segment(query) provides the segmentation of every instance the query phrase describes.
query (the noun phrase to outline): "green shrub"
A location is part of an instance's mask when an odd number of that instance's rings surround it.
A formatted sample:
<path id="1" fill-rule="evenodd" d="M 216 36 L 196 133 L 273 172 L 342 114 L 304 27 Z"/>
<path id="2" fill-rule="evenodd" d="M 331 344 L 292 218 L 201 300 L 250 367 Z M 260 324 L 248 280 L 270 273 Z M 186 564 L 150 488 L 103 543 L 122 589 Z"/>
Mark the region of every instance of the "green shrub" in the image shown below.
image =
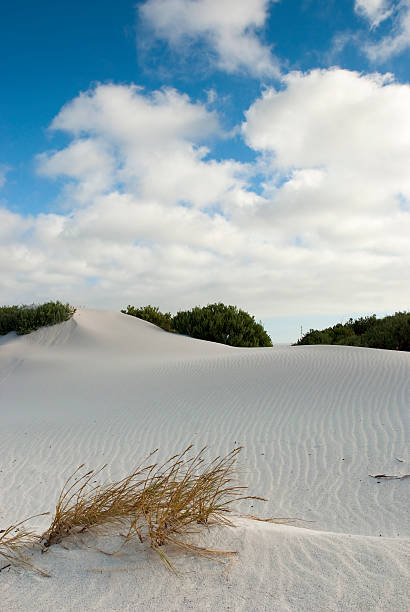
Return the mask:
<path id="1" fill-rule="evenodd" d="M 296 343 L 302 345 L 325 344 L 332 344 L 332 338 L 330 334 L 326 329 L 321 331 L 311 329 Z"/>
<path id="2" fill-rule="evenodd" d="M 383 319 L 379 320 L 362 336 L 362 341 L 366 342 L 365 346 L 376 348 L 381 348 L 393 350 L 410 351 L 410 312 L 398 312 L 394 315 L 388 316 Z"/>
<path id="3" fill-rule="evenodd" d="M 334 344 L 388 349 L 393 350 L 410 351 L 410 312 L 397 312 L 393 315 L 387 316 L 381 319 L 377 319 L 375 315 L 359 318 L 355 320 L 351 319 L 345 324 L 338 324 L 334 326 L 320 331 L 312 329 L 299 340 L 296 344 L 300 345 L 317 344 Z"/>
<path id="4" fill-rule="evenodd" d="M 159 309 L 159 307 L 155 307 L 150 305 L 143 307 L 136 308 L 128 304 L 126 311 L 125 309 L 121 310 L 122 313 L 130 315 L 152 323 L 160 327 L 166 331 L 173 331 L 172 326 L 172 315 L 169 313 L 162 313 Z"/>
<path id="5" fill-rule="evenodd" d="M 4 335 L 10 332 L 16 330 L 16 324 L 18 317 L 19 306 L 4 306 L 0 308 L 0 335 Z"/>
<path id="6" fill-rule="evenodd" d="M 122 313 L 137 317 L 150 322 L 167 331 L 171 331 L 195 338 L 241 347 L 267 347 L 272 346 L 271 340 L 261 323 L 257 323 L 254 317 L 234 306 L 229 306 L 219 303 L 201 307 L 196 307 L 188 311 L 179 311 L 174 317 L 169 313 L 161 313 L 158 307 L 148 306 L 136 308 L 128 305 L 127 309 L 120 310 Z"/>
<path id="7" fill-rule="evenodd" d="M 63 304 L 59 301 L 46 303 L 36 306 L 35 305 L 29 306 L 25 305 L 21 306 L 6 306 L 0 307 L 0 336 L 13 331 L 20 335 L 27 334 L 44 326 L 53 325 L 70 319 L 76 310 L 68 304 Z"/>
<path id="8" fill-rule="evenodd" d="M 196 307 L 188 311 L 180 311 L 173 319 L 173 327 L 177 332 L 193 337 L 239 347 L 267 347 L 272 346 L 271 339 L 261 324 L 255 321 L 254 317 L 232 305 L 226 306 L 222 302 L 201 307 Z"/>

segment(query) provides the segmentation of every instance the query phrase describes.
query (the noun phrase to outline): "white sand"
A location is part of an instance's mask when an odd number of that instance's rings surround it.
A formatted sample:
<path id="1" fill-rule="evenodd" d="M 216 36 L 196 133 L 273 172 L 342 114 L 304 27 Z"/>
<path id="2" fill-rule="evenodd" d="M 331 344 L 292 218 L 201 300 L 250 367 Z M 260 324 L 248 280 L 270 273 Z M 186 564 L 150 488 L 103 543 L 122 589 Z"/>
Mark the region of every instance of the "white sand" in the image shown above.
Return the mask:
<path id="1" fill-rule="evenodd" d="M 171 553 L 172 561 L 182 573 L 179 578 L 168 572 L 153 552 L 133 546 L 118 557 L 105 557 L 91 548 L 53 546 L 46 555 L 35 554 L 32 560 L 53 575 L 47 579 L 30 572 L 7 569 L 0 573 L 0 608 L 6 610 L 288 610 L 309 611 L 352 610 L 409 611 L 409 479 L 376 481 L 367 474 L 409 474 L 408 421 L 410 398 L 410 354 L 348 347 L 282 347 L 270 349 L 237 349 L 174 335 L 132 317 L 112 312 L 79 310 L 73 320 L 20 338 L 11 333 L 0 340 L 0 529 L 31 514 L 52 509 L 65 477 L 81 462 L 95 468 L 108 462 L 106 478 L 123 476 L 156 446 L 164 459 L 193 442 L 199 448 L 208 444 L 210 457 L 225 453 L 239 444 L 244 446 L 240 459 L 243 481 L 250 485 L 249 493 L 269 497 L 268 503 L 244 503 L 238 510 L 266 516 L 302 517 L 313 522 L 300 527 L 280 526 L 239 519 L 236 528 L 217 528 L 196 537 L 199 543 L 240 552 L 228 573 L 215 561 Z M 41 531 L 47 524 L 41 517 L 32 524 Z M 106 549 L 116 543 L 105 537 Z"/>

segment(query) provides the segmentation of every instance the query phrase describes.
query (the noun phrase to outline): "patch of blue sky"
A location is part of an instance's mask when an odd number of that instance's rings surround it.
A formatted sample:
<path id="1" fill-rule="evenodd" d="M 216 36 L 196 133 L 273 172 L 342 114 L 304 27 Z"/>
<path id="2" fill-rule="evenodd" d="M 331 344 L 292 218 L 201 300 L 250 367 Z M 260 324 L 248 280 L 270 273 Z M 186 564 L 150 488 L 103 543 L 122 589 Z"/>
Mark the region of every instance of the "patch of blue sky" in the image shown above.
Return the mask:
<path id="1" fill-rule="evenodd" d="M 128 3 L 118 3 L 114 12 L 110 0 L 100 0 L 97 11 L 92 4 L 73 0 L 62 10 L 61 4 L 50 0 L 43 0 L 41 7 L 29 0 L 22 0 L 17 7 L 12 3 L 3 3 L 1 11 L 1 23 L 0 51 L 2 57 L 7 57 L 7 61 L 2 67 L 2 85 L 7 93 L 8 105 L 1 109 L 8 112 L 8 126 L 16 125 L 22 132 L 39 124 L 45 127 L 65 102 L 75 96 L 82 90 L 86 90 L 93 81 L 118 80 L 129 81 L 131 71 L 136 72 L 136 62 L 133 37 L 124 36 L 124 28 L 134 21 L 133 6 Z M 25 117 L 35 118 L 35 122 L 23 121 Z"/>
<path id="2" fill-rule="evenodd" d="M 247 180 L 248 190 L 267 198 L 274 198 L 276 191 L 280 190 L 293 176 L 292 170 L 287 171 L 275 170 L 273 164 L 269 166 L 262 162 L 254 167 L 257 168 L 261 167 L 263 171 L 257 171 L 252 175 L 249 176 Z"/>
<path id="3" fill-rule="evenodd" d="M 193 208 L 193 204 L 190 202 L 186 200 L 182 200 L 178 201 L 178 206 L 183 207 L 181 208 L 191 209 Z"/>
<path id="4" fill-rule="evenodd" d="M 52 117 L 44 118 L 44 124 L 37 124 L 38 118 L 28 126 L 21 126 L 10 124 L 4 127 L 0 124 L 0 132 L 6 139 L 0 141 L 0 159 L 8 159 L 8 170 L 2 190 L 2 197 L 6 200 L 10 209 L 24 215 L 42 212 L 54 212 L 59 209 L 58 197 L 61 193 L 61 187 L 67 181 L 63 177 L 50 179 L 38 173 L 38 156 L 45 152 L 61 150 L 71 142 L 71 137 L 63 132 L 49 130 Z"/>
<path id="5" fill-rule="evenodd" d="M 408 84 L 410 76 L 409 72 L 410 62 L 410 47 L 400 54 L 384 62 L 381 68 L 383 72 L 389 72 L 394 73 L 394 79 L 396 82 Z"/>
<path id="6" fill-rule="evenodd" d="M 24 214 L 48 210 L 53 205 L 60 185 L 36 175 L 35 156 L 43 151 L 64 146 L 68 137 L 61 133 L 50 133 L 47 128 L 65 103 L 89 87 L 92 82 L 109 80 L 126 82 L 137 79 L 138 74 L 133 24 L 135 19 L 133 3 L 123 2 L 117 4 L 114 12 L 111 0 L 100 0 L 97 11 L 94 4 L 73 0 L 64 7 L 53 0 L 43 0 L 41 8 L 30 0 L 23 0 L 17 5 L 13 3 L 2 3 L 0 9 L 0 56 L 7 59 L 2 65 L 2 95 L 0 99 L 0 162 L 12 167 L 2 193 L 10 208 Z"/>
<path id="7" fill-rule="evenodd" d="M 213 219 L 218 216 L 220 216 L 229 219 L 229 215 L 227 215 L 224 211 L 222 207 L 219 203 L 215 203 L 215 204 L 202 208 L 202 212 L 209 216 L 212 220 Z"/>
<path id="8" fill-rule="evenodd" d="M 96 286 L 102 279 L 102 277 L 97 275 L 91 275 L 86 278 L 86 282 L 87 286 L 92 287 Z"/>
<path id="9" fill-rule="evenodd" d="M 400 210 L 403 212 L 410 212 L 410 202 L 409 198 L 408 198 L 401 193 L 400 193 L 396 196 L 398 201 Z"/>
<path id="10" fill-rule="evenodd" d="M 261 196 L 265 193 L 265 185 L 266 177 L 262 174 L 258 173 L 253 176 L 250 176 L 247 181 L 247 190 Z"/>
<path id="11" fill-rule="evenodd" d="M 302 237 L 298 235 L 294 237 L 294 246 L 300 247 L 304 247 L 306 246 L 304 242 Z"/>
<path id="12" fill-rule="evenodd" d="M 204 157 L 204 161 L 214 160 L 218 161 L 231 160 L 252 164 L 257 160 L 258 154 L 252 149 L 246 145 L 246 144 L 239 134 L 231 138 L 215 139 L 212 143 L 206 156 Z"/>
<path id="13" fill-rule="evenodd" d="M 60 208 L 58 202 L 61 191 L 61 185 L 60 181 L 50 180 L 46 178 L 38 177 L 36 173 L 29 164 L 21 162 L 17 167 L 13 167 L 7 175 L 7 179 L 1 191 L 2 200 L 7 204 L 7 208 L 13 212 L 24 216 L 31 215 L 35 215 L 41 212 L 57 212 Z"/>
<path id="14" fill-rule="evenodd" d="M 376 64 L 370 60 L 364 51 L 366 41 L 377 42 L 386 35 L 391 34 L 392 20 L 388 18 L 375 29 L 371 30 L 368 22 L 355 12 L 353 0 L 287 0 L 272 5 L 266 31 L 266 39 L 274 41 L 274 51 L 282 62 L 282 72 L 294 70 L 307 71 L 313 68 L 327 68 L 334 65 L 361 72 L 389 71 L 394 72 L 397 80 L 408 81 L 410 50 L 384 62 Z"/>

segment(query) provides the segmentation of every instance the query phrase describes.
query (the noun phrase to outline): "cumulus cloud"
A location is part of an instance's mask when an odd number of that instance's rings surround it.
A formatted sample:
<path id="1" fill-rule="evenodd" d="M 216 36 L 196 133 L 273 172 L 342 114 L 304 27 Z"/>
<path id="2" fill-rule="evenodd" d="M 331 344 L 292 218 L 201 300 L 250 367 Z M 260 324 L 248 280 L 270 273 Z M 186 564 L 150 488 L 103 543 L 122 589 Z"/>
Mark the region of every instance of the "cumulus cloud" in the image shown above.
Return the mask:
<path id="1" fill-rule="evenodd" d="M 218 117 L 205 109 L 203 105 L 194 103 L 186 96 L 169 87 L 146 95 L 143 89 L 134 85 L 126 86 L 108 84 L 99 86 L 81 94 L 63 107 L 52 123 L 51 128 L 55 130 L 62 130 L 79 137 L 83 134 L 104 135 L 108 140 L 136 146 L 155 148 L 159 141 L 171 143 L 177 138 L 186 140 L 199 139 L 218 130 Z"/>
<path id="2" fill-rule="evenodd" d="M 101 85 L 89 92 L 82 94 L 64 107 L 52 123 L 52 130 L 63 130 L 74 137 L 74 141 L 64 150 L 46 154 L 39 157 L 39 173 L 53 177 L 60 175 L 76 180 L 76 189 L 70 189 L 69 196 L 81 202 L 91 201 L 94 196 L 116 185 L 121 185 L 138 192 L 140 196 L 160 199 L 164 203 L 184 202 L 191 205 L 212 206 L 228 191 L 234 190 L 238 174 L 245 171 L 242 166 L 232 161 L 220 163 L 204 161 L 209 149 L 202 142 L 220 131 L 217 115 L 207 110 L 203 105 L 192 103 L 186 96 L 169 89 L 146 95 L 135 86 Z"/>
<path id="3" fill-rule="evenodd" d="M 327 178 L 331 173 L 354 177 L 361 181 L 360 191 L 368 194 L 362 205 L 374 207 L 376 202 L 383 202 L 389 194 L 400 192 L 410 198 L 410 147 L 407 135 L 410 131 L 410 86 L 393 82 L 392 75 L 365 75 L 342 69 L 314 70 L 307 74 L 293 72 L 283 78 L 286 89 L 278 91 L 272 88 L 266 90 L 247 112 L 243 131 L 248 144 L 257 151 L 274 152 L 276 166 L 285 170 L 291 168 L 319 168 Z M 342 189 L 350 189 L 350 180 Z"/>
<path id="4" fill-rule="evenodd" d="M 410 0 L 356 0 L 355 5 L 355 10 L 365 18 L 369 22 L 372 29 L 376 28 L 386 19 L 391 18 L 391 23 L 390 32 L 374 40 L 366 42 L 364 50 L 368 56 L 372 61 L 385 61 L 392 57 L 401 53 L 410 47 Z"/>
<path id="5" fill-rule="evenodd" d="M 69 102 L 53 120 L 52 129 L 64 130 L 71 140 L 67 146 L 39 157 L 39 170 L 51 179 L 61 175 L 71 183 L 70 191 L 65 193 L 68 212 L 25 217 L 0 208 L 0 299 L 9 303 L 58 297 L 79 304 L 117 309 L 129 303 L 152 303 L 171 310 L 218 300 L 239 305 L 261 317 L 285 314 L 378 311 L 407 308 L 410 294 L 403 280 L 409 272 L 410 196 L 409 168 L 410 86 L 395 83 L 391 76 L 367 75 L 337 69 L 287 74 L 280 90 L 268 89 L 249 107 L 242 130 L 243 137 L 259 156 L 254 164 L 212 158 L 212 141 L 220 131 L 217 116 L 201 105 L 174 91 L 147 93 L 135 87 L 101 85 Z M 255 176 L 262 176 L 263 187 L 255 192 Z"/>
<path id="6" fill-rule="evenodd" d="M 368 265 L 369 274 L 374 274 L 374 269 L 397 266 L 396 279 L 410 265 L 406 242 L 410 227 L 410 216 L 407 204 L 410 200 L 410 145 L 406 136 L 410 129 L 410 86 L 395 83 L 389 75 L 366 75 L 339 69 L 315 70 L 307 74 L 294 72 L 284 77 L 285 90 L 268 89 L 247 111 L 243 132 L 248 144 L 265 155 L 265 167 L 270 164 L 273 178 L 265 187 L 272 200 L 258 210 L 263 227 L 278 224 L 285 236 L 298 236 L 298 242 L 306 248 L 309 255 L 321 251 L 338 260 L 334 268 L 339 269 L 342 258 L 353 275 L 364 271 Z"/>
<path id="7" fill-rule="evenodd" d="M 220 69 L 230 73 L 246 71 L 255 76 L 277 76 L 279 72 L 278 64 L 269 47 L 263 44 L 258 37 L 258 30 L 262 28 L 266 22 L 270 0 L 147 0 L 139 9 L 140 16 L 153 30 L 157 37 L 165 40 L 174 47 L 186 45 L 191 41 L 201 40 L 206 42 L 214 54 L 217 65 Z"/>
<path id="8" fill-rule="evenodd" d="M 114 179 L 114 159 L 107 151 L 106 145 L 100 140 L 94 139 L 75 139 L 65 150 L 40 154 L 37 158 L 39 174 L 53 178 L 64 177 L 75 180 L 69 183 L 64 195 L 66 199 L 71 198 L 83 203 L 89 202 L 98 194 L 105 191 L 111 186 Z"/>

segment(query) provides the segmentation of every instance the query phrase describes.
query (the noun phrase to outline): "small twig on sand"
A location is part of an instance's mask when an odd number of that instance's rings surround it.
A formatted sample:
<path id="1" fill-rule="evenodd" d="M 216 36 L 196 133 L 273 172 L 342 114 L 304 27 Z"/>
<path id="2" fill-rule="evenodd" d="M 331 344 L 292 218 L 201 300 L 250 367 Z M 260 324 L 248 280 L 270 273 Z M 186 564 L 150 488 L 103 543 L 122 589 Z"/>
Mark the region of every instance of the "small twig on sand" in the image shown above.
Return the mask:
<path id="1" fill-rule="evenodd" d="M 398 475 L 393 475 L 379 474 L 373 475 L 369 474 L 370 477 L 375 478 L 397 479 L 402 479 L 409 478 L 410 476 L 410 474 Z"/>

